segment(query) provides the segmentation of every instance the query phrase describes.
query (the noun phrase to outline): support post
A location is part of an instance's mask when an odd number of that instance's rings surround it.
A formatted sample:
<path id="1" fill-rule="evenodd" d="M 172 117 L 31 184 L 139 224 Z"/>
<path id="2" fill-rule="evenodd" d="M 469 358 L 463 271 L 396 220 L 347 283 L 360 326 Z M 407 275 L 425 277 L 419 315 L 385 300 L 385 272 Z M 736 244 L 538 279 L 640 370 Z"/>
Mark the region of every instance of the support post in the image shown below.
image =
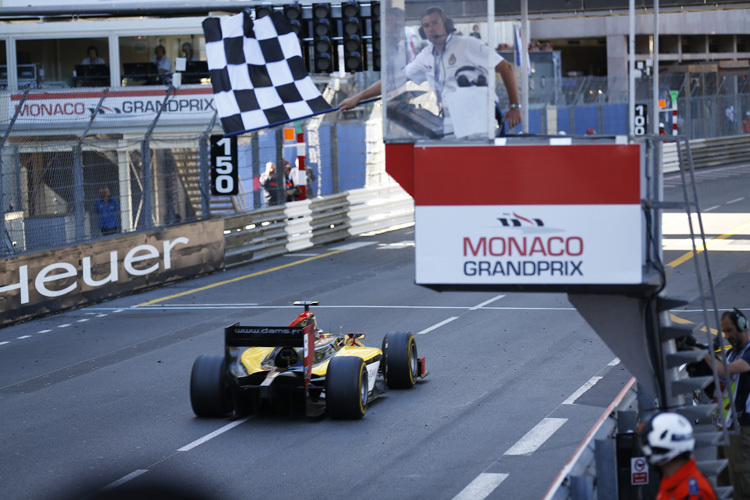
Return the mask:
<path id="1" fill-rule="evenodd" d="M 143 208 L 143 229 L 150 229 L 154 226 L 153 211 L 153 191 L 151 162 L 150 145 L 150 138 L 161 115 L 166 106 L 171 93 L 175 91 L 174 87 L 170 85 L 166 90 L 166 94 L 161 106 L 158 110 L 145 135 L 141 147 L 142 175 L 142 182 L 143 190 L 142 194 Z"/>
<path id="2" fill-rule="evenodd" d="M 199 163 L 200 167 L 199 176 L 199 186 L 201 198 L 201 211 L 203 220 L 211 217 L 210 209 L 209 168 L 209 148 L 208 144 L 209 136 L 215 125 L 218 111 L 215 111 L 210 122 L 201 137 L 199 145 Z"/>
<path id="3" fill-rule="evenodd" d="M 251 149 L 252 167 L 253 187 L 255 187 L 255 179 L 259 179 L 260 175 L 260 154 L 259 137 L 257 132 L 253 132 L 251 136 Z M 253 208 L 256 209 L 261 207 L 261 192 L 262 188 L 258 189 L 253 189 Z"/>

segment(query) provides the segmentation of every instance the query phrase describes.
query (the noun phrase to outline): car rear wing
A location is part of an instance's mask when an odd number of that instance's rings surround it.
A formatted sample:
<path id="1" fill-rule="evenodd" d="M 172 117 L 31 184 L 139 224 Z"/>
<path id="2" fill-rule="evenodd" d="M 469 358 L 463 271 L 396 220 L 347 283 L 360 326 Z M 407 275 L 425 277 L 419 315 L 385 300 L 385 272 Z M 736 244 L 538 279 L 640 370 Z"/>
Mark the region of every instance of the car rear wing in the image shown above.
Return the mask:
<path id="1" fill-rule="evenodd" d="M 237 323 L 225 328 L 225 345 L 228 347 L 296 347 L 300 348 L 304 347 L 305 328 L 299 327 L 288 327 L 284 326 L 280 327 L 264 326 L 242 326 Z"/>
<path id="2" fill-rule="evenodd" d="M 307 389 L 311 375 L 315 345 L 315 324 L 310 324 L 305 327 L 269 326 L 242 326 L 237 323 L 225 328 L 225 353 L 229 365 L 237 360 L 239 348 L 262 347 L 280 347 L 303 348 L 305 389 Z"/>

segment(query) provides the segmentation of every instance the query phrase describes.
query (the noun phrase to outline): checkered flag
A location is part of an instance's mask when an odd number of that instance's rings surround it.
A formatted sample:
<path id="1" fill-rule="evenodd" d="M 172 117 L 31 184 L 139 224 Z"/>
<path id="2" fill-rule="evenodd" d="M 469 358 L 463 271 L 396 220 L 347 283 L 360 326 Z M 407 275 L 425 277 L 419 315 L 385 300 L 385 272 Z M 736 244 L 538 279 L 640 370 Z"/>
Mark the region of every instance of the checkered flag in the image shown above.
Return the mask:
<path id="1" fill-rule="evenodd" d="M 288 122 L 330 111 L 334 109 L 325 101 L 307 73 L 301 53 L 299 40 L 288 21 L 280 11 L 253 21 L 246 11 L 230 17 L 208 18 L 203 21 L 208 62 L 216 106 L 226 135 L 234 135 Z"/>

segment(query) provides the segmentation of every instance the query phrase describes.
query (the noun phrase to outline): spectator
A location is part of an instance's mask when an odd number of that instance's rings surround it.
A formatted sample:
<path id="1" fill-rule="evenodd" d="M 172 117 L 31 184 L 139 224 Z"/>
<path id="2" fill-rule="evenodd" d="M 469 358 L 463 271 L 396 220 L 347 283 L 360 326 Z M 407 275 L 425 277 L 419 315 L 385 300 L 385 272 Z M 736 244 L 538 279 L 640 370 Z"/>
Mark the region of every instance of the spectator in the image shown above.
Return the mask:
<path id="1" fill-rule="evenodd" d="M 746 111 L 745 118 L 743 122 L 742 129 L 743 133 L 750 134 L 750 111 Z"/>
<path id="2" fill-rule="evenodd" d="M 95 204 L 94 211 L 98 217 L 98 225 L 101 235 L 107 235 L 119 232 L 119 215 L 120 207 L 117 201 L 110 196 L 110 191 L 107 186 L 103 186 L 100 190 L 100 197 Z"/>
<path id="3" fill-rule="evenodd" d="M 159 74 L 166 74 L 171 73 L 172 68 L 171 61 L 168 57 L 165 56 L 165 48 L 161 45 L 157 45 L 154 51 L 155 57 L 152 61 L 157 67 Z"/>
<path id="4" fill-rule="evenodd" d="M 189 42 L 184 42 L 181 47 L 182 52 L 184 58 L 188 61 L 196 61 L 198 60 L 193 51 L 193 45 Z"/>
<path id="5" fill-rule="evenodd" d="M 470 36 L 481 40 L 481 36 L 479 26 L 475 24 L 474 24 L 472 28 L 472 33 L 471 31 Z"/>
<path id="6" fill-rule="evenodd" d="M 716 496 L 711 485 L 698 469 L 696 461 L 692 456 L 695 443 L 692 425 L 686 417 L 675 413 L 666 412 L 657 414 L 649 421 L 641 435 L 643 442 L 642 450 L 650 462 L 662 470 L 662 477 L 656 500 L 670 500 L 674 499 L 695 500 L 716 500 Z"/>
<path id="7" fill-rule="evenodd" d="M 106 64 L 103 58 L 99 57 L 98 50 L 95 46 L 90 46 L 87 50 L 87 57 L 82 60 L 81 65 L 102 65 Z"/>
<path id="8" fill-rule="evenodd" d="M 267 206 L 279 205 L 279 193 L 278 176 L 274 162 L 270 161 L 266 163 L 266 170 L 260 177 L 260 183 L 264 190 L 264 198 L 266 207 Z"/>

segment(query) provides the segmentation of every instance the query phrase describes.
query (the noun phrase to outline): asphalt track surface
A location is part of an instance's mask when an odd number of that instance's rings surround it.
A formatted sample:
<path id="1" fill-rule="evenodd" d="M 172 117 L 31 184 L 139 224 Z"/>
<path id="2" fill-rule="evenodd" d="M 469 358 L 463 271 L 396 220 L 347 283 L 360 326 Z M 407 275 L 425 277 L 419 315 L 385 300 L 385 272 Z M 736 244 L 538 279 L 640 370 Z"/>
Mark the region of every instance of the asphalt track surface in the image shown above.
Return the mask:
<path id="1" fill-rule="evenodd" d="M 512 499 L 543 498 L 555 476 L 631 376 L 561 294 L 522 293 L 434 292 L 414 285 L 413 226 L 316 248 L 0 330 L 0 490 L 2 498 L 77 498 L 91 494 L 113 499 L 117 493 L 139 494 L 157 486 L 181 488 L 198 498 Z M 224 327 L 238 321 L 246 325 L 286 325 L 300 310 L 290 304 L 298 298 L 321 301 L 315 310 L 320 327 L 327 331 L 366 332 L 365 344 L 378 346 L 387 331 L 408 330 L 416 334 L 419 356 L 426 356 L 430 376 L 409 391 L 391 391 L 372 404 L 362 421 L 256 416 L 238 420 L 195 418 L 189 403 L 189 375 L 194 358 L 203 353 L 222 354 Z M 713 168 L 699 174 L 706 228 L 720 308 L 750 308 L 747 296 L 750 217 L 750 166 Z M 683 217 L 665 216 L 665 262 L 676 266 L 668 288 L 674 294 L 691 293 L 697 286 Z M 684 321 L 699 321 L 695 306 L 673 313 Z M 666 182 L 667 197 L 677 189 L 672 175 Z"/>

